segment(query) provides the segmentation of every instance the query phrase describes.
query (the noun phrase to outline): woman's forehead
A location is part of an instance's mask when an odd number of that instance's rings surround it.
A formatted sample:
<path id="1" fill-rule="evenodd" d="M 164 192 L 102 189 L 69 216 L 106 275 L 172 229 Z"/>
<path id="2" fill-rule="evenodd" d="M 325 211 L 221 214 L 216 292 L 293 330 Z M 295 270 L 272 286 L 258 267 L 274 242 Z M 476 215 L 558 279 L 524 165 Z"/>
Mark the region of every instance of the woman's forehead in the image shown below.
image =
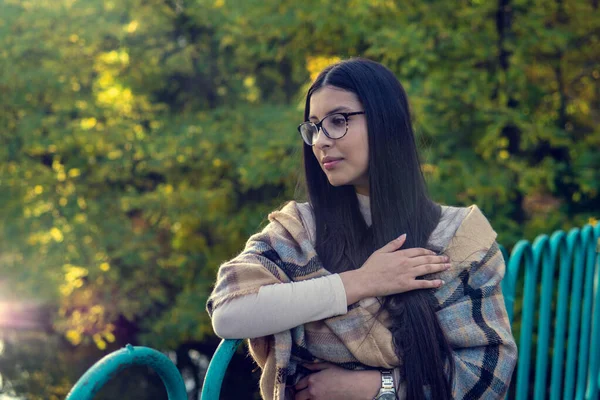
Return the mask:
<path id="1" fill-rule="evenodd" d="M 320 118 L 328 114 L 333 110 L 345 112 L 339 108 L 346 108 L 346 111 L 361 111 L 356 108 L 361 107 L 360 102 L 355 93 L 331 86 L 325 86 L 312 93 L 310 101 L 310 116 Z"/>

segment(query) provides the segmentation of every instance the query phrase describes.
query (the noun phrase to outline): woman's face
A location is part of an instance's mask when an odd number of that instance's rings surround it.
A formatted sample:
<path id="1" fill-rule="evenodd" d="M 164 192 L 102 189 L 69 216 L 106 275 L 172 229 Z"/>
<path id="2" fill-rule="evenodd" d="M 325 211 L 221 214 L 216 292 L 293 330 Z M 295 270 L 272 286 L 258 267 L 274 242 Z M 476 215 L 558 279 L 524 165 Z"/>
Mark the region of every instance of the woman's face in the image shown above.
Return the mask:
<path id="1" fill-rule="evenodd" d="M 320 129 L 312 151 L 332 186 L 353 185 L 359 194 L 369 195 L 368 169 L 368 137 L 366 115 L 360 114 L 348 117 L 348 130 L 345 136 L 339 139 L 330 139 Z M 354 93 L 328 85 L 313 92 L 310 101 L 310 112 L 309 117 L 310 121 L 315 123 L 319 122 L 325 117 L 336 112 L 348 113 L 364 111 L 362 104 Z M 327 164 L 322 161 L 326 156 L 342 160 Z"/>

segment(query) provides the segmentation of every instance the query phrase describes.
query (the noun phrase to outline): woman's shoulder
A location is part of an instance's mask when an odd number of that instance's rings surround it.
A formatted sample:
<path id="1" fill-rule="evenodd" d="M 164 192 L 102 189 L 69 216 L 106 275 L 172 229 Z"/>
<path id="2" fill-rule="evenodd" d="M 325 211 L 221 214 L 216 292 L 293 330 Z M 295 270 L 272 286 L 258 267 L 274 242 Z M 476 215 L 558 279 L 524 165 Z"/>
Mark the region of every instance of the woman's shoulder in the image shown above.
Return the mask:
<path id="1" fill-rule="evenodd" d="M 308 203 L 299 203 L 294 200 L 289 200 L 282 203 L 275 209 L 268 214 L 268 218 L 271 222 L 274 219 L 282 218 L 280 217 L 284 216 L 296 218 L 299 218 L 305 207 L 304 204 Z"/>
<path id="2" fill-rule="evenodd" d="M 297 234 L 304 230 L 308 234 L 308 238 L 314 246 L 315 227 L 313 210 L 308 202 L 301 202 L 294 200 L 289 200 L 284 203 L 277 209 L 269 213 L 268 218 L 270 223 L 277 221 L 278 225 L 283 225 L 287 230 L 296 232 Z"/>
<path id="3" fill-rule="evenodd" d="M 480 208 L 476 204 L 470 205 L 472 206 L 464 207 L 442 206 L 442 220 L 458 225 L 457 234 L 460 230 L 464 234 L 495 236 L 496 234 L 493 230 L 490 223 Z"/>
<path id="4" fill-rule="evenodd" d="M 309 237 L 310 242 L 314 245 L 315 243 L 315 235 L 316 229 L 312 207 L 309 202 L 293 202 L 301 217 L 301 221 L 307 232 Z"/>
<path id="5" fill-rule="evenodd" d="M 312 207 L 309 202 L 302 202 L 293 200 L 289 202 L 293 204 L 294 204 L 299 211 L 305 213 L 311 213 L 312 215 Z"/>
<path id="6" fill-rule="evenodd" d="M 430 248 L 440 251 L 448 246 L 449 243 L 464 220 L 470 211 L 470 207 L 460 207 L 444 205 L 441 205 L 441 213 L 439 222 L 429 237 L 429 242 L 428 244 Z"/>
<path id="7" fill-rule="evenodd" d="M 297 218 L 310 220 L 314 219 L 313 214 L 312 208 L 308 202 L 301 202 L 294 200 L 289 200 L 284 203 L 278 208 L 270 213 L 269 214 L 269 219 L 275 218 L 282 214 L 297 217 Z"/>
<path id="8" fill-rule="evenodd" d="M 452 249 L 452 252 L 458 252 L 465 260 L 469 258 L 469 255 L 485 251 L 491 248 L 496 239 L 497 235 L 487 218 L 477 205 L 473 205 L 465 207 L 442 206 L 442 214 L 438 225 L 432 235 L 432 239 L 436 233 L 439 240 L 443 241 L 441 248 L 448 250 Z"/>

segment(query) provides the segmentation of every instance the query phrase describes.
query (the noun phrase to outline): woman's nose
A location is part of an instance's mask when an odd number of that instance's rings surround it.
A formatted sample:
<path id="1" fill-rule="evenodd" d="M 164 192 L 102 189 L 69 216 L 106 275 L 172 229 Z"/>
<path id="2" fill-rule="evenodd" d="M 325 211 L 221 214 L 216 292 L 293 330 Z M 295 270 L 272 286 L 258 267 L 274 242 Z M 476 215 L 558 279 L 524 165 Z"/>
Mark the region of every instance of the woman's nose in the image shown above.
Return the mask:
<path id="1" fill-rule="evenodd" d="M 333 141 L 333 140 L 326 136 L 322 128 L 318 128 L 316 139 L 314 141 L 314 145 L 318 148 L 322 148 L 326 146 L 331 146 Z"/>

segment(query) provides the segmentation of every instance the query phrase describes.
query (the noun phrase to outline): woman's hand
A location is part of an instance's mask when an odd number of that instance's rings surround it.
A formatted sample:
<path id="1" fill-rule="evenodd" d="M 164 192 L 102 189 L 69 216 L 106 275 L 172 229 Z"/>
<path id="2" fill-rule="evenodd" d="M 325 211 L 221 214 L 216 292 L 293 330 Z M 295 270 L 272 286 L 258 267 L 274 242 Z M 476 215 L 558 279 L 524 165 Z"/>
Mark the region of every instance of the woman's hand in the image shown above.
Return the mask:
<path id="1" fill-rule="evenodd" d="M 349 305 L 367 297 L 384 296 L 401 293 L 417 289 L 438 288 L 445 282 L 439 279 L 429 280 L 416 278 L 425 275 L 444 271 L 452 267 L 447 256 L 438 256 L 432 251 L 422 248 L 415 248 L 400 250 L 406 239 L 406 233 L 376 251 L 370 256 L 360 269 L 345 272 L 340 274 L 345 287 Z"/>
<path id="2" fill-rule="evenodd" d="M 379 371 L 370 370 L 366 371 L 350 371 L 329 363 L 318 363 L 314 364 L 303 364 L 306 368 L 317 372 L 315 372 L 301 379 L 295 386 L 296 391 L 295 400 L 372 400 L 377 394 L 381 385 L 381 375 Z"/>

